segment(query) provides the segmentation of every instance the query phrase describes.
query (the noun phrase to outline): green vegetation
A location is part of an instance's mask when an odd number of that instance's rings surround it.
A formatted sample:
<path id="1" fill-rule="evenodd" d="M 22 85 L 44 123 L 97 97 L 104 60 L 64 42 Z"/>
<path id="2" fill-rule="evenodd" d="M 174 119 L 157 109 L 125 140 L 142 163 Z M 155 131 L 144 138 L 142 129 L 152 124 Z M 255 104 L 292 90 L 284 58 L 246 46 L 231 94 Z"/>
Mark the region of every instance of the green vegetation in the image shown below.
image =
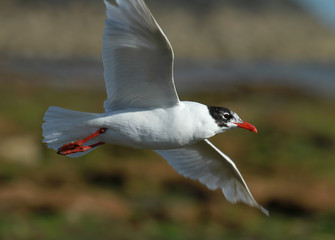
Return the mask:
<path id="1" fill-rule="evenodd" d="M 232 205 L 227 202 L 220 191 L 212 192 L 197 182 L 186 179 L 179 175 L 159 156 L 148 150 L 135 150 L 117 146 L 106 145 L 79 159 L 73 159 L 57 155 L 54 151 L 46 148 L 41 142 L 41 125 L 44 112 L 50 104 L 83 111 L 103 112 L 102 103 L 106 95 L 103 91 L 69 90 L 38 87 L 23 83 L 14 84 L 2 84 L 0 91 L 0 239 L 20 240 L 39 239 L 47 240 L 60 239 L 82 240 L 89 239 L 130 239 L 134 240 L 155 239 L 267 239 L 334 239 L 335 227 L 334 156 L 335 152 L 334 101 L 329 99 L 319 99 L 284 89 L 273 89 L 251 88 L 242 92 L 227 93 L 224 97 L 219 94 L 200 93 L 181 97 L 182 99 L 195 100 L 211 105 L 222 105 L 237 111 L 243 119 L 256 125 L 259 131 L 257 135 L 237 129 L 212 138 L 215 144 L 235 160 L 256 199 L 271 212 L 271 217 L 267 218 L 257 210 L 241 204 Z"/>

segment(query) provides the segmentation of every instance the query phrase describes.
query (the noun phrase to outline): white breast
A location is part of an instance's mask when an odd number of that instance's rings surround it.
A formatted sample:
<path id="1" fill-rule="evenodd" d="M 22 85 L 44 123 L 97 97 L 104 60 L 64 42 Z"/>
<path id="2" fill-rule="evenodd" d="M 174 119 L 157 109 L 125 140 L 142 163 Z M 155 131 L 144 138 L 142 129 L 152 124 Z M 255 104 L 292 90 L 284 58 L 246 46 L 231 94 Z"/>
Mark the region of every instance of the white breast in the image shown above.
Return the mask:
<path id="1" fill-rule="evenodd" d="M 175 148 L 187 145 L 192 144 L 203 139 L 211 137 L 218 132 L 218 126 L 209 114 L 207 106 L 193 102 L 181 102 L 177 105 L 169 108 L 157 108 L 149 110 L 147 109 L 135 109 L 119 111 L 106 114 L 101 120 L 100 124 L 104 127 L 108 128 L 107 132 L 101 136 L 102 140 L 108 143 L 118 144 L 135 148 L 160 149 L 166 149 Z"/>

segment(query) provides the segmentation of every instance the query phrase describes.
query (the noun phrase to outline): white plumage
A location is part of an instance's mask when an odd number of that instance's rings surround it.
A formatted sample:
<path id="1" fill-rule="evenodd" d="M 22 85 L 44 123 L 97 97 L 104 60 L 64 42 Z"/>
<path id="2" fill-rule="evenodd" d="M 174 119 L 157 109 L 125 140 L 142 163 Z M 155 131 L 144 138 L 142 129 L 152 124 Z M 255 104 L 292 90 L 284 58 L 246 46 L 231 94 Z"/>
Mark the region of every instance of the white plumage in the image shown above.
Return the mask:
<path id="1" fill-rule="evenodd" d="M 232 160 L 207 140 L 214 135 L 235 127 L 241 127 L 257 132 L 255 127 L 241 120 L 237 114 L 225 108 L 209 107 L 199 103 L 180 101 L 175 88 L 173 76 L 173 66 L 174 56 L 171 45 L 148 9 L 143 0 L 116 0 L 114 4 L 105 0 L 107 18 L 103 41 L 103 60 L 107 99 L 104 104 L 106 113 L 87 113 L 69 110 L 57 107 L 50 107 L 45 114 L 44 118 L 43 129 L 44 142 L 61 154 L 73 157 L 78 157 L 105 143 L 117 144 L 131 147 L 152 149 L 167 160 L 169 164 L 181 174 L 192 179 L 196 179 L 211 189 L 221 189 L 227 200 L 233 203 L 240 201 L 258 208 L 266 214 L 269 213 L 255 201 L 241 175 Z"/>
<path id="2" fill-rule="evenodd" d="M 156 22 L 143 1 L 131 0 L 129 1 L 119 0 L 115 2 L 119 5 L 115 6 L 106 1 L 107 13 L 106 27 L 103 38 L 103 55 L 104 75 L 107 93 L 108 98 L 105 103 L 105 109 L 108 111 L 127 108 L 172 106 L 179 102 L 173 80 L 173 62 L 174 57 L 171 45 Z"/>

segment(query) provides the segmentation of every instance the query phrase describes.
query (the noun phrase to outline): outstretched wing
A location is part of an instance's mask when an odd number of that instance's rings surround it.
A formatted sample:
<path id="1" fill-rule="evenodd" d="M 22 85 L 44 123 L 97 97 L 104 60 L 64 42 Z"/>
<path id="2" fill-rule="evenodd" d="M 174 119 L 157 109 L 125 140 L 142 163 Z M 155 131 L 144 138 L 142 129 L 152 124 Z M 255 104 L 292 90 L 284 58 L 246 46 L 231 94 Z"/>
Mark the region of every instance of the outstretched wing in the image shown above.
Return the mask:
<path id="1" fill-rule="evenodd" d="M 105 0 L 107 18 L 103 39 L 103 57 L 104 75 L 108 99 L 104 102 L 106 111 L 116 110 L 126 108 L 140 108 L 161 107 L 174 105 L 179 102 L 178 96 L 176 92 L 173 77 L 173 65 L 174 57 L 172 48 L 168 40 L 153 17 L 143 0 L 115 0 L 115 5 Z"/>
<path id="2" fill-rule="evenodd" d="M 156 150 L 156 152 L 166 159 L 170 165 L 174 168 L 181 174 L 192 179 L 196 179 L 207 186 L 210 189 L 214 190 L 220 188 L 228 201 L 232 203 L 235 203 L 240 201 L 252 206 L 259 208 L 264 214 L 269 215 L 268 211 L 258 204 L 250 192 L 242 176 L 231 159 L 219 150 L 207 139 L 196 144 L 187 147 L 167 150 Z"/>

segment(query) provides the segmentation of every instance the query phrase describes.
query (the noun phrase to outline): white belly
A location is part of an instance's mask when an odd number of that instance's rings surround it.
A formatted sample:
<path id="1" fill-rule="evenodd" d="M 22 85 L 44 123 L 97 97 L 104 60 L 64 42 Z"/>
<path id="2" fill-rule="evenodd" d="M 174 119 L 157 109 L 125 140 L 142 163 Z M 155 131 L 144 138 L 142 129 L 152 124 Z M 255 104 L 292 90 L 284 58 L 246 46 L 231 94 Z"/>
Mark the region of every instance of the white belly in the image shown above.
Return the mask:
<path id="1" fill-rule="evenodd" d="M 135 148 L 160 149 L 165 149 L 178 148 L 183 146 L 192 144 L 205 138 L 209 138 L 215 134 L 211 125 L 215 124 L 213 120 L 208 122 L 208 119 L 198 119 L 185 104 L 181 104 L 175 107 L 166 109 L 160 109 L 116 112 L 111 114 L 106 113 L 104 117 L 99 120 L 100 124 L 99 125 L 107 128 L 107 131 L 98 137 L 104 142 L 109 143 L 127 146 Z M 205 105 L 198 104 L 200 107 Z M 199 116 L 199 112 L 197 112 L 197 116 Z"/>

